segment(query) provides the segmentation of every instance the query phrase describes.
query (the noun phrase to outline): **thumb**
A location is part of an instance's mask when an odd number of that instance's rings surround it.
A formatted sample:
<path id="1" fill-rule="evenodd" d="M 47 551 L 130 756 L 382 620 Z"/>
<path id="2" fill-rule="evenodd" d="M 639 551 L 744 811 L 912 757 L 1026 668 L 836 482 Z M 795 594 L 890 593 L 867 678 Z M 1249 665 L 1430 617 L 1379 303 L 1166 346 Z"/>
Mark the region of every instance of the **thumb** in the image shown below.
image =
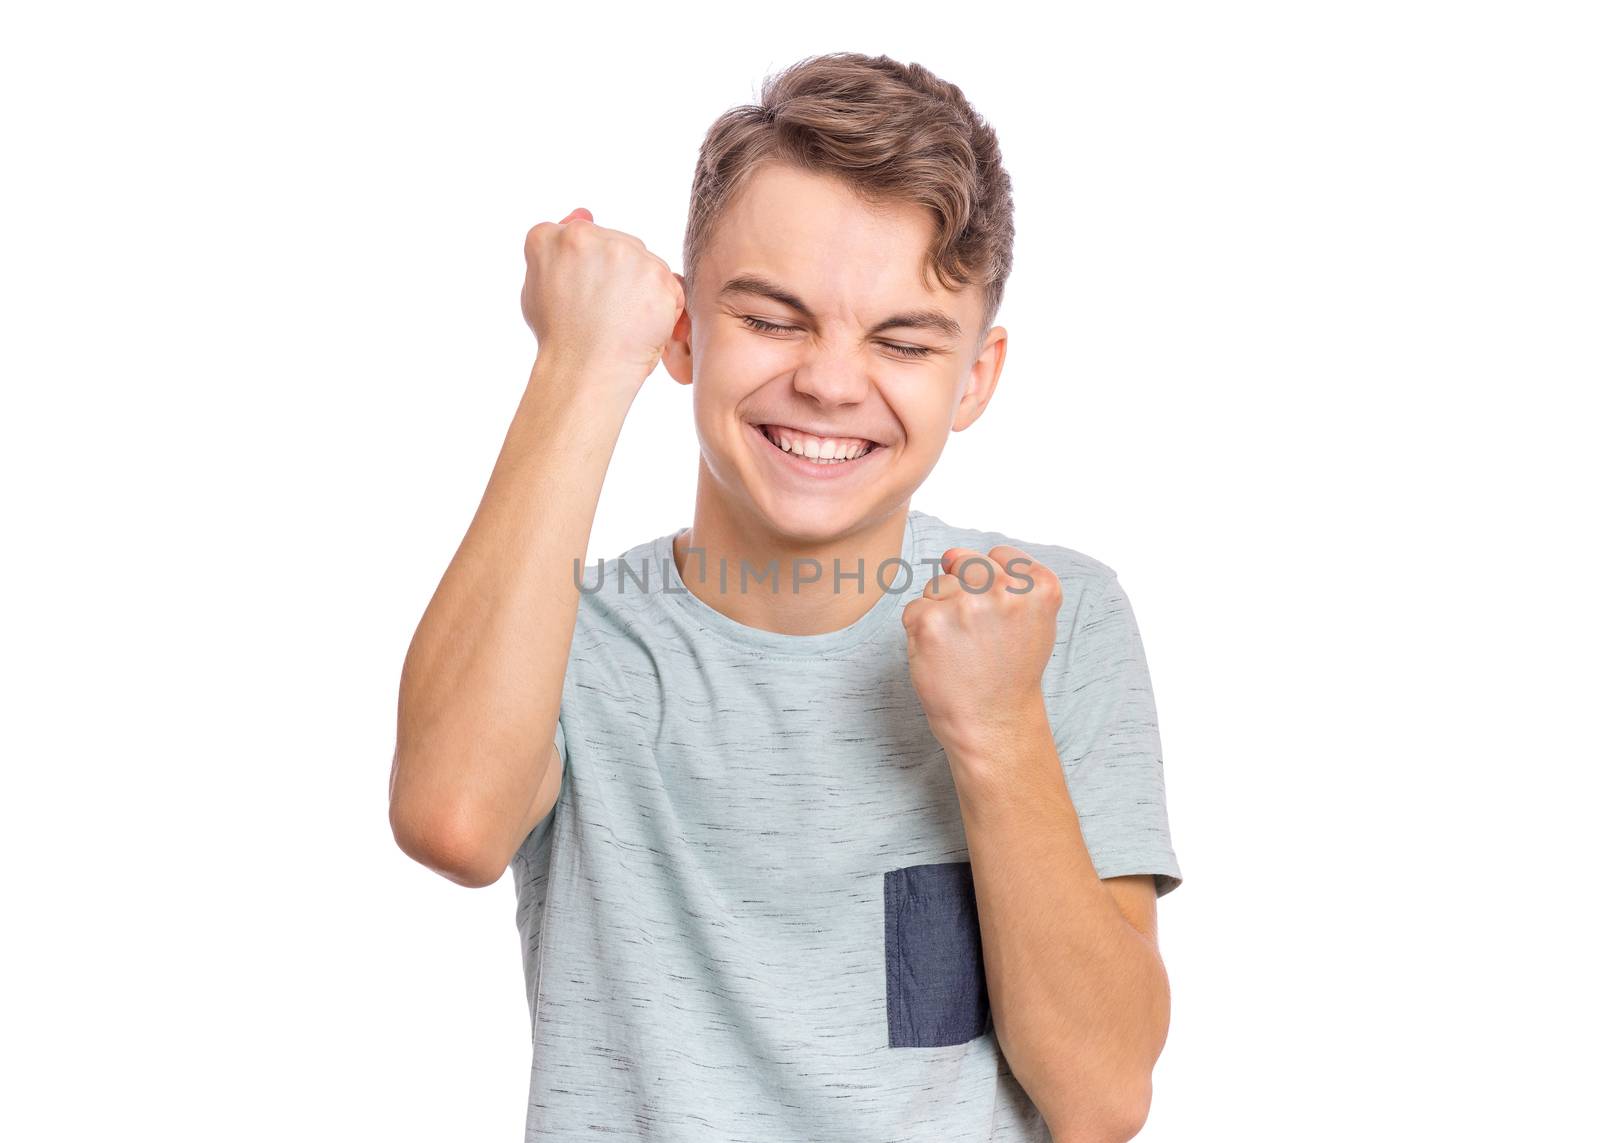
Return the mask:
<path id="1" fill-rule="evenodd" d="M 560 222 L 565 223 L 570 221 L 575 217 L 581 217 L 590 222 L 594 221 L 592 213 L 586 208 L 578 207 L 571 212 Z"/>

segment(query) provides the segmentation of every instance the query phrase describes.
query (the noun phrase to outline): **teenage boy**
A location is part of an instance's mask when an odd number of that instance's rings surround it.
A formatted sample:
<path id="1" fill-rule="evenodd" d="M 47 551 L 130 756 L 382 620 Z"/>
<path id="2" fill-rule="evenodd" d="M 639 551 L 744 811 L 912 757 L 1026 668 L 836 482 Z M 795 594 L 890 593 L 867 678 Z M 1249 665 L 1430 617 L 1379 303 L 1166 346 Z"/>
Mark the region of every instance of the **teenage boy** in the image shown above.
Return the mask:
<path id="1" fill-rule="evenodd" d="M 766 82 L 759 105 L 730 110 L 706 135 L 695 175 L 681 278 L 633 236 L 597 225 L 584 209 L 528 232 L 523 310 L 539 344 L 530 379 L 474 520 L 423 617 L 404 665 L 390 819 L 403 851 L 462 885 L 487 886 L 512 867 L 534 1039 L 526 1139 L 757 1140 L 1129 1140 L 1144 1122 L 1169 1018 L 1169 987 L 1157 946 L 1155 901 L 1182 881 L 1168 832 L 1156 712 L 1138 627 L 1113 569 L 1071 549 L 948 524 L 909 505 L 949 438 L 979 419 L 1001 376 L 1007 331 L 993 324 L 1012 255 L 1011 191 L 994 134 L 955 88 L 917 65 L 839 52 L 805 60 Z M 692 525 L 583 567 L 601 484 L 631 400 L 657 364 L 691 390 L 701 458 Z M 995 482 L 1030 479 L 1019 466 Z"/>

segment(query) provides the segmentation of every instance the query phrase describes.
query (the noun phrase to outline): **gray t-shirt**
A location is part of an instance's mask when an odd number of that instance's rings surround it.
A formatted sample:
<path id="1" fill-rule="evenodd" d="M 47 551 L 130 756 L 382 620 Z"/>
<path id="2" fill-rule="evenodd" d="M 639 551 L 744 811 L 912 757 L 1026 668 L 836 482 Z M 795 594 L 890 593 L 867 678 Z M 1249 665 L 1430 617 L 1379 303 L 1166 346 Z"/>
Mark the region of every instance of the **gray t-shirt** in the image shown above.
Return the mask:
<path id="1" fill-rule="evenodd" d="M 922 593 L 944 549 L 1012 544 L 1053 569 L 1064 585 L 1058 640 L 1042 681 L 1057 748 L 1088 850 L 1100 877 L 1150 873 L 1163 896 L 1182 881 L 1169 834 L 1155 705 L 1138 627 L 1112 568 L 1070 549 L 952 525 L 912 508 L 899 564 L 865 569 L 867 590 L 880 572 L 887 591 L 856 623 L 825 634 L 792 636 L 741 625 L 687 591 L 666 534 L 585 570 L 556 739 L 566 765 L 559 798 L 513 859 L 533 1046 L 526 1140 L 606 1138 L 703 1143 L 859 1143 L 1048 1140 L 1045 1124 L 998 1049 L 987 999 L 969 854 L 948 760 L 929 727 L 909 677 L 901 608 Z"/>

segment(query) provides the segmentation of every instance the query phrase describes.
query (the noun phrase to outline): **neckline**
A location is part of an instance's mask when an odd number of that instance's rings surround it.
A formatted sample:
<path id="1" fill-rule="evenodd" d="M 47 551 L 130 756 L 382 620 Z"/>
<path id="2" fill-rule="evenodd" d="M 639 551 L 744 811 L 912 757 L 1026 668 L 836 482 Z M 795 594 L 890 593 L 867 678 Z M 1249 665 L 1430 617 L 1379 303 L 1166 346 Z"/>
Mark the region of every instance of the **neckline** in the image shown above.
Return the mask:
<path id="1" fill-rule="evenodd" d="M 653 540 L 653 555 L 663 567 L 662 587 L 656 593 L 698 626 L 745 649 L 755 649 L 771 654 L 807 657 L 849 648 L 864 642 L 883 626 L 889 616 L 898 614 L 903 604 L 912 598 L 926 569 L 916 564 L 919 512 L 911 508 L 907 514 L 900 556 L 910 568 L 911 584 L 899 591 L 885 590 L 869 609 L 849 625 L 831 631 L 807 635 L 792 635 L 745 624 L 719 611 L 688 589 L 676 565 L 673 550 L 675 538 L 689 529 L 685 526 Z M 906 571 L 896 568 L 890 581 L 893 586 L 905 581 Z M 873 582 L 874 569 L 865 570 L 868 583 Z M 715 575 L 713 568 L 707 567 L 708 579 Z"/>

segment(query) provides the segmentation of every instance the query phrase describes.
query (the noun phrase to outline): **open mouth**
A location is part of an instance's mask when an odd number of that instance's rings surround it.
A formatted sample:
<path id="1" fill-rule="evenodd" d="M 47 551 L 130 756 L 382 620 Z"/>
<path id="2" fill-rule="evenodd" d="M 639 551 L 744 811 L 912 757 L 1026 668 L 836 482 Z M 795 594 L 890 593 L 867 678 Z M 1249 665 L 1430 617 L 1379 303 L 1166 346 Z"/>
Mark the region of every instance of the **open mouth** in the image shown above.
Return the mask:
<path id="1" fill-rule="evenodd" d="M 783 425 L 763 424 L 754 426 L 775 448 L 796 458 L 821 467 L 846 465 L 856 462 L 880 448 L 879 442 L 857 437 L 819 436 Z"/>

